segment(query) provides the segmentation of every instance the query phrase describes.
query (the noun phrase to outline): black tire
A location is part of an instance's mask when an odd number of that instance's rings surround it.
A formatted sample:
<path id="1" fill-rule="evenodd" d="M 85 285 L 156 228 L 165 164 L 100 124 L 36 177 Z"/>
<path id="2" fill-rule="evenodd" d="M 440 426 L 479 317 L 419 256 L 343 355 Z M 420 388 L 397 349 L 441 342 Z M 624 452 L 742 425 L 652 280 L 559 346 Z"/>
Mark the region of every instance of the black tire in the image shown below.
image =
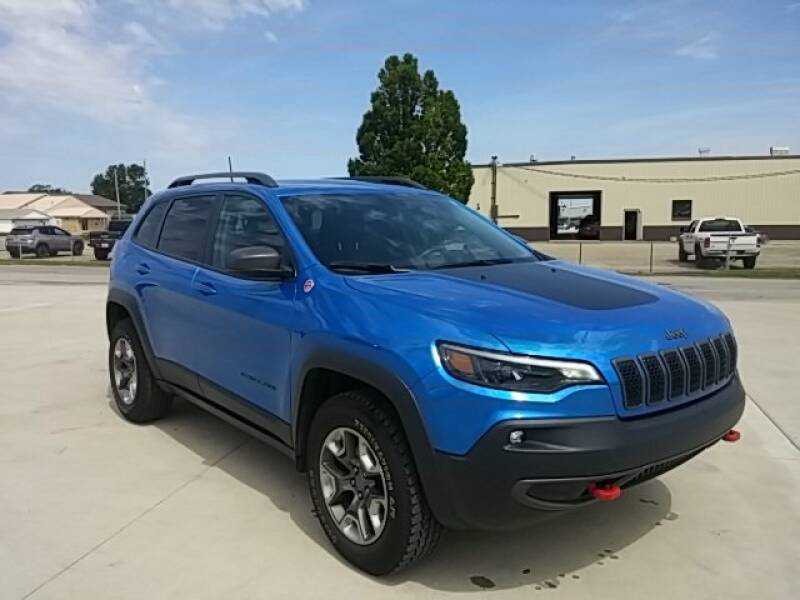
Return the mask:
<path id="1" fill-rule="evenodd" d="M 83 254 L 84 250 L 84 245 L 81 241 L 74 243 L 73 247 L 72 248 L 72 255 L 75 256 L 80 256 Z"/>
<path id="2" fill-rule="evenodd" d="M 434 517 L 426 501 L 413 458 L 401 426 L 392 412 L 385 407 L 383 399 L 367 390 L 346 392 L 333 396 L 320 407 L 311 424 L 307 449 L 309 487 L 316 514 L 327 536 L 338 552 L 353 565 L 372 575 L 384 575 L 402 570 L 430 553 L 435 547 L 441 535 L 442 527 Z M 376 459 L 384 471 L 388 500 L 387 520 L 382 532 L 374 541 L 367 545 L 356 544 L 341 533 L 329 511 L 322 492 L 318 465 L 323 443 L 330 432 L 341 427 L 349 428 L 359 433 L 374 448 Z"/>
<path id="3" fill-rule="evenodd" d="M 703 257 L 701 248 L 699 244 L 695 244 L 695 254 L 694 252 L 695 259 L 695 264 L 697 268 L 708 268 L 708 260 Z"/>
<path id="4" fill-rule="evenodd" d="M 688 255 L 685 251 L 683 247 L 682 242 L 679 242 L 678 251 L 678 261 L 681 262 L 687 262 L 688 260 Z"/>
<path id="5" fill-rule="evenodd" d="M 109 254 L 109 250 L 105 249 L 95 248 L 94 251 L 94 256 L 96 260 L 104 261 L 108 259 Z"/>
<path id="6" fill-rule="evenodd" d="M 118 410 L 127 420 L 137 423 L 143 423 L 159 419 L 166 415 L 170 410 L 172 402 L 172 397 L 159 388 L 151 372 L 136 331 L 131 320 L 123 319 L 116 324 L 112 331 L 109 348 L 108 359 L 110 382 L 113 397 Z M 120 338 L 124 338 L 131 346 L 135 359 L 135 366 L 136 392 L 131 402 L 127 403 L 123 401 L 115 379 L 114 364 L 114 352 L 117 342 Z"/>
<path id="7" fill-rule="evenodd" d="M 11 249 L 8 250 L 8 251 L 11 258 L 17 259 L 20 258 L 20 254 L 19 250 Z"/>
<path id="8" fill-rule="evenodd" d="M 35 251 L 37 258 L 44 258 L 51 255 L 51 251 L 47 245 L 42 243 L 36 246 Z"/>
<path id="9" fill-rule="evenodd" d="M 751 257 L 746 257 L 742 259 L 744 269 L 754 269 L 756 265 L 757 259 L 756 255 Z"/>

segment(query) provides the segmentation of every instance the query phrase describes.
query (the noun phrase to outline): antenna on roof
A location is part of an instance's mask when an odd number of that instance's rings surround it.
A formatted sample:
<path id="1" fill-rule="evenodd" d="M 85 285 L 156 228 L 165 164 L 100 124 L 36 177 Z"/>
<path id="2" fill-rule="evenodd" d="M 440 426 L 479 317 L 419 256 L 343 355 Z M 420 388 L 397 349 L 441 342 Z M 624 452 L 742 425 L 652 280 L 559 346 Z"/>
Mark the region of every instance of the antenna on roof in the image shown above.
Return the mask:
<path id="1" fill-rule="evenodd" d="M 230 177 L 230 182 L 233 183 L 234 181 L 233 170 L 232 165 L 232 161 L 230 156 L 228 156 L 228 162 Z"/>

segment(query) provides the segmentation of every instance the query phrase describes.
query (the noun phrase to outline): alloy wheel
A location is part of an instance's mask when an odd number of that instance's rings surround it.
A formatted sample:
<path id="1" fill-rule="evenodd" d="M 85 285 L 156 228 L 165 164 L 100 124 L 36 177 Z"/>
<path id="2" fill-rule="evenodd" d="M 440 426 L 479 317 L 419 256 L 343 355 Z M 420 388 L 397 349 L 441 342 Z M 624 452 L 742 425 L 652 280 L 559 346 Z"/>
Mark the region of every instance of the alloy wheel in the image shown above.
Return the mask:
<path id="1" fill-rule="evenodd" d="M 388 506 L 388 499 L 385 473 L 378 460 L 374 448 L 361 434 L 347 427 L 338 427 L 328 434 L 321 448 L 319 460 L 319 474 L 322 493 L 329 514 L 343 535 L 355 544 L 366 545 L 374 543 L 380 536 L 386 525 Z"/>
<path id="2" fill-rule="evenodd" d="M 138 382 L 136 357 L 132 346 L 129 340 L 124 337 L 119 337 L 116 342 L 114 348 L 113 369 L 115 385 L 120 398 L 125 405 L 129 405 L 133 403 L 136 397 L 137 388 Z"/>

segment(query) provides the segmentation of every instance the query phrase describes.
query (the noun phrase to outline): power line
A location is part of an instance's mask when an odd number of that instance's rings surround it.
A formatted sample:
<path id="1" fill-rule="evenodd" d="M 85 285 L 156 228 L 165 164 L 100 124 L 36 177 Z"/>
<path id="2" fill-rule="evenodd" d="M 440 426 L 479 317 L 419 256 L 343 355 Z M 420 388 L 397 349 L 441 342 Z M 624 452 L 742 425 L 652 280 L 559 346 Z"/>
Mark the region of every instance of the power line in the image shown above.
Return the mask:
<path id="1" fill-rule="evenodd" d="M 730 181 L 758 179 L 796 175 L 800 175 L 800 169 L 748 174 L 699 177 L 636 177 L 582 174 L 570 173 L 539 168 L 515 165 L 510 165 L 506 168 L 515 168 L 550 175 L 576 179 L 608 181 L 627 183 L 710 183 L 724 181 Z"/>

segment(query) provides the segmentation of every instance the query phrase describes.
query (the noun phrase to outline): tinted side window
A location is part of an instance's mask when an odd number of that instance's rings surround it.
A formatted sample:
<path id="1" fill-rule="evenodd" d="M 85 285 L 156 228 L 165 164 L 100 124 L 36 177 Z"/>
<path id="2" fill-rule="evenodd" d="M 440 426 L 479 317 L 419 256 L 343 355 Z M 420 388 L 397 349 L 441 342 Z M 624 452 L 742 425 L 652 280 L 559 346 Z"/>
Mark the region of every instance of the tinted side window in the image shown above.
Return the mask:
<path id="1" fill-rule="evenodd" d="M 196 196 L 198 197 L 179 198 L 174 201 L 166 216 L 158 245 L 159 250 L 174 257 L 192 261 L 201 261 L 204 252 L 206 228 L 210 218 L 214 202 L 214 196 Z"/>
<path id="2" fill-rule="evenodd" d="M 274 248 L 286 259 L 286 248 L 284 240 L 276 222 L 262 201 L 252 197 L 244 196 L 226 196 L 220 215 L 214 238 L 212 254 L 212 266 L 225 270 L 231 252 L 236 249 L 251 246 L 270 246 Z"/>
<path id="3" fill-rule="evenodd" d="M 160 202 L 152 207 L 144 217 L 135 234 L 134 239 L 139 243 L 147 247 L 155 248 L 157 242 L 163 216 L 169 203 L 167 202 Z"/>

